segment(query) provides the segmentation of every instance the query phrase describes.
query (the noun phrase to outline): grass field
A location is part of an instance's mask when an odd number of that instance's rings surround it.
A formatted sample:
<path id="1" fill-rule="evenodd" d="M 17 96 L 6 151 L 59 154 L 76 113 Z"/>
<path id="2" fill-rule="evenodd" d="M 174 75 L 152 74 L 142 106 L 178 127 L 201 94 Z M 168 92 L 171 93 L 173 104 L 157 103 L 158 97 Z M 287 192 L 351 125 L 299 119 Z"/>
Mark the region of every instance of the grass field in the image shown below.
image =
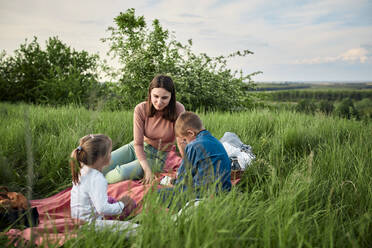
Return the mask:
<path id="1" fill-rule="evenodd" d="M 66 243 L 63 247 L 372 247 L 372 124 L 326 116 L 317 114 L 313 116 L 285 111 L 254 110 L 240 113 L 216 113 L 200 114 L 207 129 L 219 139 L 226 131 L 235 132 L 243 142 L 252 146 L 257 159 L 245 172 L 242 180 L 230 193 L 204 200 L 201 205 L 182 215 L 176 221 L 172 218 L 173 210 L 160 212 L 161 206 L 151 193 L 145 199 L 145 211 L 135 218 L 141 226 L 136 236 L 127 240 L 124 236 L 114 232 L 97 233 L 89 228 L 81 230 L 79 237 Z M 113 139 L 114 149 L 132 140 L 132 112 L 96 112 L 74 107 L 55 108 L 25 105 L 13 105 L 0 103 L 0 159 L 1 185 L 7 185 L 14 189 L 27 193 L 27 186 L 32 189 L 31 199 L 49 196 L 71 185 L 68 161 L 71 151 L 75 148 L 80 137 L 90 133 L 105 133 Z M 6 242 L 2 235 L 0 245 Z"/>

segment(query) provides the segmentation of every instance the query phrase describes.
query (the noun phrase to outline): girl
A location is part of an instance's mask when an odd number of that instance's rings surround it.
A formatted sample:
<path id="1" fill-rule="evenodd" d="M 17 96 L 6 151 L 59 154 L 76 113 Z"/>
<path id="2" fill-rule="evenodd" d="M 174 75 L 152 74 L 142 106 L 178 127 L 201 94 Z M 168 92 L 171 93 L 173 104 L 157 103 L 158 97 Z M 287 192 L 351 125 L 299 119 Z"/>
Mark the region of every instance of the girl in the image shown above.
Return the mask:
<path id="1" fill-rule="evenodd" d="M 151 82 L 149 86 L 147 101 L 139 103 L 134 109 L 133 131 L 134 141 L 112 152 L 112 159 L 110 165 L 102 170 L 109 184 L 110 183 L 115 183 L 123 180 L 143 178 L 142 183 L 150 183 L 153 178 L 153 171 L 157 172 L 161 171 L 165 163 L 167 155 L 175 141 L 174 124 L 179 114 L 185 111 L 184 105 L 176 101 L 176 94 L 174 84 L 172 80 L 169 76 L 161 75 L 157 75 Z"/>
<path id="2" fill-rule="evenodd" d="M 103 215 L 120 215 L 122 212 L 127 215 L 135 208 L 135 204 L 134 200 L 127 196 L 123 197 L 120 201 L 113 203 L 108 203 L 107 186 L 107 182 L 101 171 L 104 166 L 110 163 L 111 156 L 112 142 L 110 138 L 102 134 L 90 135 L 81 137 L 79 146 L 72 151 L 70 164 L 72 176 L 73 186 L 71 192 L 71 217 L 80 219 L 89 222 L 94 222 L 95 226 L 102 228 L 106 226 L 115 226 L 122 230 L 133 226 L 128 222 L 113 220 L 103 220 Z"/>

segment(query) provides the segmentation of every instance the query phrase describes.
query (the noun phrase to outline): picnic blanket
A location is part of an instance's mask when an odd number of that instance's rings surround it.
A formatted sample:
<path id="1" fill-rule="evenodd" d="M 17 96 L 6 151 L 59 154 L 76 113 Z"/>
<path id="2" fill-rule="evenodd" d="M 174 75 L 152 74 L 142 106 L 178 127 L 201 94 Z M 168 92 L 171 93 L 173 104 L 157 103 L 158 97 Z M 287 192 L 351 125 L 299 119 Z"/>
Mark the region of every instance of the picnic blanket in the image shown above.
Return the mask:
<path id="1" fill-rule="evenodd" d="M 76 237 L 76 232 L 78 229 L 84 222 L 70 217 L 70 195 L 71 187 L 47 198 L 30 201 L 32 207 L 36 207 L 38 211 L 40 224 L 36 227 L 28 228 L 23 230 L 11 229 L 6 233 L 10 241 L 16 245 L 23 245 L 19 242 L 31 242 L 37 245 L 44 245 L 51 244 L 59 246 L 62 246 L 68 239 Z M 146 193 L 154 184 L 143 185 L 139 180 L 128 180 L 108 185 L 108 195 L 116 199 L 119 199 L 125 195 L 127 195 L 134 199 L 139 207 L 136 210 L 134 214 L 138 214 L 141 210 L 141 203 L 143 198 Z M 172 149 L 169 153 L 162 173 L 156 174 L 156 181 L 160 182 L 161 179 L 165 176 L 175 177 L 177 170 L 181 163 L 181 158 L 176 151 L 176 147 L 174 145 Z M 232 183 L 234 186 L 239 180 L 239 178 L 233 178 Z M 155 186 L 158 188 L 164 187 L 160 185 Z"/>

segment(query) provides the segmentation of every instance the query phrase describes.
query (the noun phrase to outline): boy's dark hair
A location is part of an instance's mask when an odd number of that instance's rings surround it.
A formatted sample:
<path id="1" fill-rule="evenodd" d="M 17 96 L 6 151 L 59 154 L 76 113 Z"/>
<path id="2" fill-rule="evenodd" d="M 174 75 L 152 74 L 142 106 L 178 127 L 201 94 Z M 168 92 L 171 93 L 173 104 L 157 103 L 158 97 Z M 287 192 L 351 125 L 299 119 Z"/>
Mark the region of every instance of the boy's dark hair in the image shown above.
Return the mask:
<path id="1" fill-rule="evenodd" d="M 185 136 L 187 135 L 187 131 L 188 129 L 192 129 L 193 131 L 198 132 L 202 130 L 203 128 L 203 124 L 199 116 L 196 114 L 192 112 L 188 111 L 181 113 L 177 119 L 175 125 L 175 132 L 176 136 L 181 136 L 179 135 Z"/>

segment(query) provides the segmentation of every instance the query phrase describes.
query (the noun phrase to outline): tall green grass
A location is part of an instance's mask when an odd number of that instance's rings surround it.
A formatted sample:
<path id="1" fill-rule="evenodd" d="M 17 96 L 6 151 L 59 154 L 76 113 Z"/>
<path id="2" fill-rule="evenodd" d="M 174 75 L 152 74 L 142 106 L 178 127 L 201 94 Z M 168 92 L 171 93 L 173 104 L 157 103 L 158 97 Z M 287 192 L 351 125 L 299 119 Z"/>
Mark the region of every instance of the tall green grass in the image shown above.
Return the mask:
<path id="1" fill-rule="evenodd" d="M 219 139 L 226 131 L 235 132 L 243 142 L 252 146 L 257 159 L 245 172 L 241 181 L 230 193 L 204 199 L 199 206 L 186 211 L 175 220 L 176 208 L 165 211 L 155 192 L 147 195 L 143 212 L 132 220 L 141 224 L 137 235 L 129 239 L 125 239 L 123 234 L 112 232 L 98 232 L 88 229 L 82 229 L 78 238 L 65 243 L 65 247 L 247 247 L 369 247 L 372 243 L 372 124 L 318 115 L 312 116 L 285 111 L 254 110 L 249 112 L 237 113 L 212 113 L 200 114 L 206 128 Z M 35 106 L 0 104 L 0 148 L 1 184 L 10 185 L 15 190 L 23 190 L 27 187 L 26 172 L 30 162 L 27 161 L 31 153 L 33 167 L 32 198 L 46 197 L 71 185 L 68 163 L 70 152 L 75 148 L 80 137 L 90 133 L 105 133 L 113 139 L 114 149 L 132 140 L 132 112 L 96 112 L 74 107 L 52 108 Z"/>

